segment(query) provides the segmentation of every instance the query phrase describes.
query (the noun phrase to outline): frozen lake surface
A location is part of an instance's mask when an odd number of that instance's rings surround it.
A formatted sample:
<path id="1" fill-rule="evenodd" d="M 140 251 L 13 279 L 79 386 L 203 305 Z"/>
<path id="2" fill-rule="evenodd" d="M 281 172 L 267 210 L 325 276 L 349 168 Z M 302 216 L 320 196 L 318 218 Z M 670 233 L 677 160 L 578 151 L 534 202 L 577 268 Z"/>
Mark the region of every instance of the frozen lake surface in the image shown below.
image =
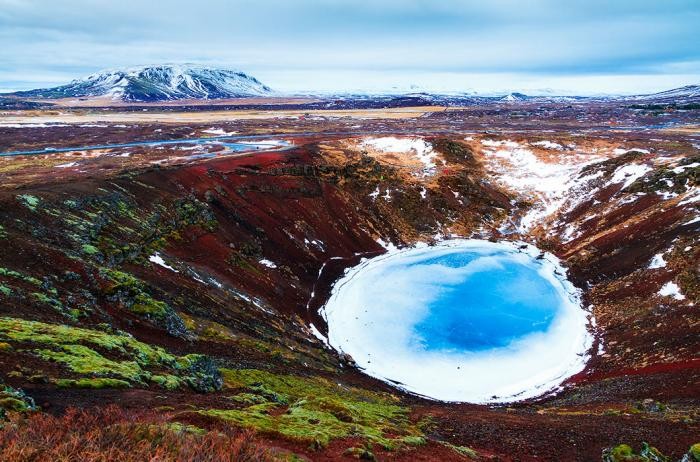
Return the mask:
<path id="1" fill-rule="evenodd" d="M 451 240 L 432 246 L 399 250 L 368 260 L 353 268 L 335 285 L 331 297 L 322 312 L 328 323 L 330 344 L 338 350 L 349 354 L 367 374 L 395 384 L 409 391 L 439 400 L 481 403 L 514 401 L 534 397 L 555 389 L 567 378 L 583 369 L 592 338 L 587 329 L 589 315 L 581 308 L 577 290 L 565 279 L 565 271 L 554 257 L 522 243 L 496 243 L 479 240 Z"/>

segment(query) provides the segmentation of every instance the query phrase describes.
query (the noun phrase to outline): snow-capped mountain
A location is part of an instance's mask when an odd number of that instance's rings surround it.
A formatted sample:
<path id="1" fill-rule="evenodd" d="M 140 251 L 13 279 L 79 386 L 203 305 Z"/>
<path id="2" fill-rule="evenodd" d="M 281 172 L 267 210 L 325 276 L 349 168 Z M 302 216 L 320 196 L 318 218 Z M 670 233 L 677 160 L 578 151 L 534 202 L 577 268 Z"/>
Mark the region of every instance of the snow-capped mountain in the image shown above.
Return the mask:
<path id="1" fill-rule="evenodd" d="M 15 93 L 20 96 L 55 98 L 72 97 L 97 97 L 108 96 L 115 100 L 139 102 L 187 99 L 214 99 L 270 95 L 273 91 L 253 77 L 242 72 L 194 65 L 158 65 L 133 68 L 102 71 L 74 81 L 66 85 L 45 89 L 40 89 Z"/>
<path id="2" fill-rule="evenodd" d="M 690 85 L 682 87 L 656 93 L 644 95 L 639 95 L 631 97 L 628 99 L 643 100 L 671 101 L 679 103 L 685 102 L 690 100 L 694 101 L 700 99 L 700 85 Z"/>
<path id="3" fill-rule="evenodd" d="M 522 93 L 516 92 L 512 92 L 507 95 L 500 98 L 500 101 L 507 102 L 512 102 L 525 101 L 529 99 L 530 98 L 526 95 Z"/>

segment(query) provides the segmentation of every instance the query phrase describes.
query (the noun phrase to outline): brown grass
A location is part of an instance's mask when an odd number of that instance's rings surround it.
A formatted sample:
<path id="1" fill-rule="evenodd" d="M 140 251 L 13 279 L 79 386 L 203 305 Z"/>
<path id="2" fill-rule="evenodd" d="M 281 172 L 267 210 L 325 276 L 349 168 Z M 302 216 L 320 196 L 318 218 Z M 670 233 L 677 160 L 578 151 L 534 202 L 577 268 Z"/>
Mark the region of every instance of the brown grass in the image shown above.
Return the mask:
<path id="1" fill-rule="evenodd" d="M 260 446 L 249 432 L 220 431 L 201 434 L 169 425 L 165 418 L 156 414 L 144 412 L 140 413 L 127 412 L 113 405 L 105 409 L 85 410 L 71 409 L 59 417 L 43 413 L 35 413 L 24 416 L 20 414 L 11 415 L 0 431 L 0 461 L 9 462 L 105 462 L 109 461 L 130 462 L 176 462 L 232 461 L 241 462 L 264 462 L 278 460 L 270 450 Z"/>

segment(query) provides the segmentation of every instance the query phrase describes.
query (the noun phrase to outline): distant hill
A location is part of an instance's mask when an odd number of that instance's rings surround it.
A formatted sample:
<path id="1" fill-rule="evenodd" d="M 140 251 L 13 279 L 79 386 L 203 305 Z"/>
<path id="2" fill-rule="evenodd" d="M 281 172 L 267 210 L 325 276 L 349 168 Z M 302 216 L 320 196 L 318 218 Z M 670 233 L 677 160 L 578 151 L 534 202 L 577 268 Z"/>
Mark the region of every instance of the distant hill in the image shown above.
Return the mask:
<path id="1" fill-rule="evenodd" d="M 626 98 L 631 99 L 645 101 L 682 103 L 691 102 L 700 102 L 700 85 L 689 85 L 683 87 L 646 95 L 638 95 Z"/>
<path id="2" fill-rule="evenodd" d="M 158 65 L 116 70 L 108 70 L 99 72 L 82 79 L 75 80 L 66 85 L 51 88 L 17 92 L 15 96 L 26 97 L 61 98 L 72 97 L 110 97 L 115 100 L 134 102 L 164 101 L 184 99 L 215 99 L 270 95 L 273 91 L 253 77 L 238 71 L 191 65 Z"/>

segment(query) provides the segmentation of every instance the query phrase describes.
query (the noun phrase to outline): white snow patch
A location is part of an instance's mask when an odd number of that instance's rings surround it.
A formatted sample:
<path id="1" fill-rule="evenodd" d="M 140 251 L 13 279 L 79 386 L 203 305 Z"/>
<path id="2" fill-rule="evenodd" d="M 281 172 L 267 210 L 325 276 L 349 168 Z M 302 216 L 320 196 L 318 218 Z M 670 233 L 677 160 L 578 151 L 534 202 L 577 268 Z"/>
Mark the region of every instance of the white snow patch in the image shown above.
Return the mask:
<path id="1" fill-rule="evenodd" d="M 683 223 L 683 226 L 693 224 L 699 222 L 700 222 L 700 216 L 698 216 L 694 218 L 687 222 Z"/>
<path id="2" fill-rule="evenodd" d="M 626 153 L 635 151 L 636 152 L 640 152 L 645 154 L 649 154 L 650 152 L 649 150 L 636 148 L 630 149 L 616 148 L 613 150 L 613 154 L 617 155 L 621 155 Z"/>
<path id="3" fill-rule="evenodd" d="M 649 166 L 641 164 L 628 164 L 616 169 L 610 181 L 610 184 L 624 183 L 621 189 L 625 189 L 633 183 L 639 178 L 643 176 L 647 173 L 652 170 Z"/>
<path id="4" fill-rule="evenodd" d="M 202 130 L 202 133 L 205 133 L 220 136 L 227 136 L 234 135 L 238 132 L 227 132 L 221 128 L 215 128 L 213 127 L 208 129 Z"/>
<path id="5" fill-rule="evenodd" d="M 416 176 L 428 176 L 435 173 L 436 165 L 434 161 L 437 156 L 437 152 L 433 150 L 432 145 L 423 139 L 415 137 L 403 138 L 389 136 L 387 137 L 370 137 L 362 139 L 361 146 L 369 147 L 381 152 L 390 153 L 412 153 L 424 166 L 423 170 Z"/>
<path id="6" fill-rule="evenodd" d="M 318 339 L 322 341 L 325 345 L 330 346 L 328 342 L 328 339 L 317 329 L 313 323 L 309 323 L 309 328 L 312 334 Z"/>
<path id="7" fill-rule="evenodd" d="M 483 151 L 493 174 L 508 187 L 517 192 L 529 196 L 535 204 L 521 219 L 518 231 L 526 232 L 555 212 L 565 203 L 570 189 L 579 187 L 590 180 L 597 178 L 598 174 L 576 179 L 576 174 L 585 166 L 605 159 L 597 156 L 575 154 L 562 156 L 562 163 L 551 163 L 542 161 L 530 150 L 511 140 L 481 140 L 482 145 L 488 148 Z"/>
<path id="8" fill-rule="evenodd" d="M 530 143 L 531 145 L 541 147 L 545 149 L 558 150 L 563 150 L 563 146 L 561 144 L 554 142 L 546 140 L 542 140 L 544 141 L 533 142 L 535 143 Z"/>
<path id="9" fill-rule="evenodd" d="M 68 162 L 70 163 L 66 163 L 60 164 L 55 166 L 55 168 L 69 168 L 78 165 L 77 162 Z"/>
<path id="10" fill-rule="evenodd" d="M 679 202 L 679 205 L 685 205 L 695 203 L 700 201 L 700 188 L 694 187 L 689 190 L 687 194 L 683 200 Z"/>
<path id="11" fill-rule="evenodd" d="M 43 123 L 4 123 L 0 122 L 0 128 L 32 128 L 55 127 L 65 127 L 70 125 L 65 124 L 55 123 L 51 124 Z"/>
<path id="12" fill-rule="evenodd" d="M 377 243 L 388 251 L 391 252 L 398 250 L 398 247 L 397 247 L 392 243 L 390 241 L 386 241 L 379 237 L 376 241 Z"/>
<path id="13" fill-rule="evenodd" d="M 659 295 L 664 296 L 670 296 L 677 300 L 684 300 L 685 296 L 681 293 L 678 285 L 672 281 L 669 281 L 661 287 L 661 288 L 658 292 Z"/>
<path id="14" fill-rule="evenodd" d="M 149 261 L 167 269 L 176 273 L 180 272 L 179 271 L 171 266 L 165 263 L 165 262 L 158 252 L 149 257 Z"/>
<path id="15" fill-rule="evenodd" d="M 678 174 L 682 173 L 685 169 L 694 168 L 700 166 L 700 163 L 696 162 L 694 163 L 678 166 L 672 169 L 674 173 Z"/>
<path id="16" fill-rule="evenodd" d="M 662 268 L 666 267 L 666 262 L 663 256 L 663 253 L 659 253 L 654 256 L 651 261 L 648 267 L 648 269 L 653 269 Z"/>
<path id="17" fill-rule="evenodd" d="M 259 263 L 269 268 L 273 269 L 277 268 L 277 265 L 273 262 L 267 259 L 262 259 L 258 261 L 260 262 Z"/>

